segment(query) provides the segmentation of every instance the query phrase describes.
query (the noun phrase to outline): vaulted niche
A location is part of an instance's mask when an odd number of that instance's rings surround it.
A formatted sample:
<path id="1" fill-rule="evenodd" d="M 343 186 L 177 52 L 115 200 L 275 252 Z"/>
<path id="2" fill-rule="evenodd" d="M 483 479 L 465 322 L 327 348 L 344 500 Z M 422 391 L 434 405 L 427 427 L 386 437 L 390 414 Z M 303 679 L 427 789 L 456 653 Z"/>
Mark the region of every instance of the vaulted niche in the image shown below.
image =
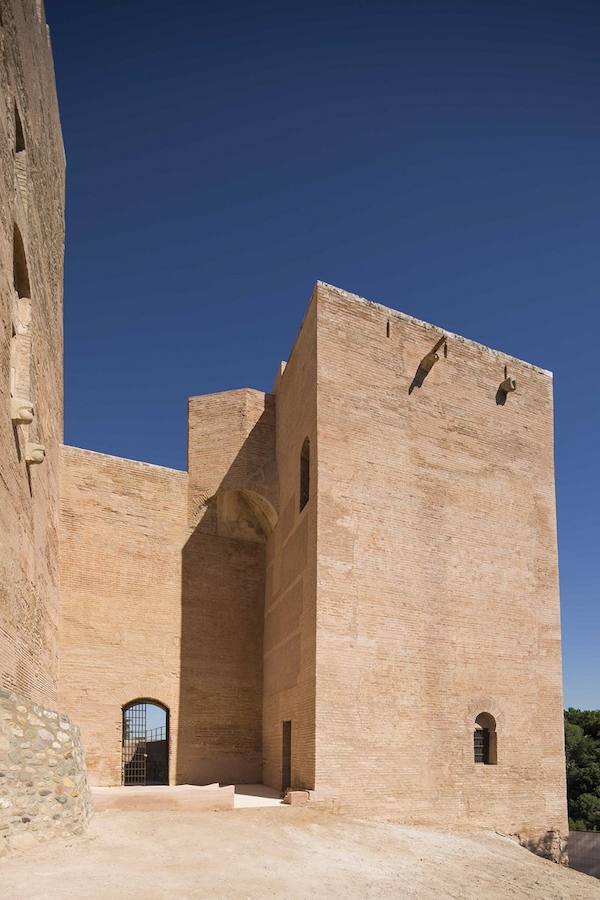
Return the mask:
<path id="1" fill-rule="evenodd" d="M 219 535 L 241 540 L 247 540 L 257 542 L 265 542 L 277 523 L 278 517 L 276 511 L 268 500 L 256 492 L 248 489 L 221 491 L 209 502 L 217 506 L 217 530 Z"/>

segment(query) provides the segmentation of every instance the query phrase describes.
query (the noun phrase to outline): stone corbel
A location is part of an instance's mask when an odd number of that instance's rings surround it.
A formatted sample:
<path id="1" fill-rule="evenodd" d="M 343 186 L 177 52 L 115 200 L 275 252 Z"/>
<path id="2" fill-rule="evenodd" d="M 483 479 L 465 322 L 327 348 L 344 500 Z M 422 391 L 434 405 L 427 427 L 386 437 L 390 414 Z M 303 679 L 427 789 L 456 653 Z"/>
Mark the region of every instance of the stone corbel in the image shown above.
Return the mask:
<path id="1" fill-rule="evenodd" d="M 14 424 L 31 424 L 34 417 L 34 409 L 33 405 L 30 401 L 23 398 L 12 397 L 11 400 L 11 419 Z"/>
<path id="2" fill-rule="evenodd" d="M 44 461 L 46 453 L 44 445 L 39 444 L 27 441 L 26 445 L 25 460 L 28 465 L 35 465 L 40 464 Z"/>

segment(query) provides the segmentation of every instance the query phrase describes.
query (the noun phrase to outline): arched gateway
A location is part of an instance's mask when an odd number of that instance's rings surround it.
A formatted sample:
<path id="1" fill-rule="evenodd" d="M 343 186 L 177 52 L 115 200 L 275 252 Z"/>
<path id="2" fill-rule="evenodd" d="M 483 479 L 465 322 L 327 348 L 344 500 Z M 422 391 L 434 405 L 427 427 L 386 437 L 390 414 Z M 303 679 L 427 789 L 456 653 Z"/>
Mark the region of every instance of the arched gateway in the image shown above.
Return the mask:
<path id="1" fill-rule="evenodd" d="M 158 701 L 145 698 L 132 701 L 123 707 L 122 730 L 122 785 L 160 785 L 169 783 L 169 709 Z"/>

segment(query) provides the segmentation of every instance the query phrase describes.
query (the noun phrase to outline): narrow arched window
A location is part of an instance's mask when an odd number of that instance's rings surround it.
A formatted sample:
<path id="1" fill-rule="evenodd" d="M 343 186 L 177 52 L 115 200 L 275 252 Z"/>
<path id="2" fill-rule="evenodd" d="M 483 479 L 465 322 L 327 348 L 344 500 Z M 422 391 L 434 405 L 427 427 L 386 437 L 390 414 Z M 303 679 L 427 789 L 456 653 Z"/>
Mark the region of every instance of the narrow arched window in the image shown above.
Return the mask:
<path id="1" fill-rule="evenodd" d="M 13 281 L 15 290 L 19 298 L 30 298 L 30 284 L 25 250 L 23 240 L 19 228 L 14 223 L 13 232 Z"/>
<path id="2" fill-rule="evenodd" d="M 31 400 L 31 313 L 30 284 L 24 244 L 19 228 L 14 223 L 13 230 L 13 283 L 16 296 L 16 300 L 12 306 L 12 319 L 10 361 L 10 392 L 12 397 L 18 397 L 24 400 Z"/>
<path id="3" fill-rule="evenodd" d="M 27 159 L 25 136 L 17 105 L 16 102 L 14 106 L 15 150 L 15 160 L 14 160 L 16 184 L 18 189 L 18 196 L 20 204 L 26 214 L 28 203 L 28 182 Z"/>
<path id="4" fill-rule="evenodd" d="M 300 512 L 304 508 L 308 501 L 310 496 L 310 442 L 308 436 L 303 443 L 300 458 L 300 483 L 299 506 Z"/>
<path id="5" fill-rule="evenodd" d="M 496 722 L 493 716 L 488 713 L 481 713 L 475 718 L 474 741 L 474 759 L 475 763 L 491 765 L 497 764 L 497 743 Z"/>
<path id="6" fill-rule="evenodd" d="M 14 107 L 15 129 L 15 153 L 18 154 L 26 150 L 24 133 L 20 116 L 16 102 Z"/>

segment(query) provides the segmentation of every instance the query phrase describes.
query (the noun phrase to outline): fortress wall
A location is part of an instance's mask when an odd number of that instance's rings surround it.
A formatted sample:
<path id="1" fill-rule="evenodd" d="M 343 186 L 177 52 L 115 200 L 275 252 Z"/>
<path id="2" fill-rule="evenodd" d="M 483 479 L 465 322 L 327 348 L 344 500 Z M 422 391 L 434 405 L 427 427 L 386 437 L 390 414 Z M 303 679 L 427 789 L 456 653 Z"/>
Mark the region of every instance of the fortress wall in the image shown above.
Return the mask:
<path id="1" fill-rule="evenodd" d="M 289 360 L 277 384 L 277 465 L 279 477 L 279 522 L 267 545 L 264 644 L 263 731 L 264 783 L 277 788 L 281 787 L 282 769 L 282 722 L 288 719 L 292 722 L 291 781 L 294 788 L 310 788 L 314 786 L 315 706 L 315 660 L 316 516 L 318 494 L 317 471 L 316 368 L 317 337 L 315 303 L 311 302 Z M 300 455 L 305 437 L 310 438 L 310 498 L 303 510 L 299 510 Z"/>
<path id="2" fill-rule="evenodd" d="M 483 826 L 537 840 L 547 831 L 566 832 L 559 606 L 553 461 L 552 379 L 548 373 L 454 336 L 421 385 L 408 392 L 419 363 L 442 334 L 439 330 L 326 285 L 318 285 L 318 419 L 319 449 L 316 792 L 351 804 L 390 805 L 406 821 Z M 473 759 L 474 717 L 485 710 L 498 722 L 498 765 L 476 765 Z M 502 406 L 495 401 L 506 363 L 518 386 Z"/>
<path id="3" fill-rule="evenodd" d="M 174 784 L 176 772 L 179 692 L 182 549 L 186 541 L 187 473 L 65 446 L 61 456 L 61 551 L 60 707 L 81 726 L 91 784 L 102 785 L 121 784 L 121 706 L 137 698 L 157 699 L 169 708 L 171 729 L 170 780 Z"/>
<path id="4" fill-rule="evenodd" d="M 55 705 L 57 682 L 58 575 L 58 484 L 59 446 L 62 439 L 62 284 L 64 228 L 64 156 L 55 90 L 51 48 L 41 2 L 4 0 L 0 34 L 0 686 L 39 704 Z M 11 419 L 11 391 L 34 404 L 35 416 L 31 425 L 14 425 Z M 26 441 L 45 444 L 47 458 L 39 465 L 26 466 Z M 14 255 L 15 225 L 23 242 Z M 16 105 L 22 127 L 22 138 L 17 134 Z M 14 258 L 18 260 L 16 284 Z"/>
<path id="5" fill-rule="evenodd" d="M 263 502 L 271 515 L 277 515 L 277 481 L 275 463 L 275 398 L 258 391 L 244 389 L 190 398 L 188 458 L 189 474 L 189 534 L 182 555 L 181 628 L 181 662 L 178 778 L 181 782 L 202 783 L 215 782 L 261 782 L 262 662 L 266 519 L 262 518 Z"/>
<path id="6" fill-rule="evenodd" d="M 190 505 L 189 512 L 191 528 L 200 525 L 207 533 L 214 529 L 214 517 L 207 516 L 206 501 L 222 491 L 251 490 L 262 496 L 277 510 L 278 504 L 277 472 L 275 454 L 275 397 L 253 389 L 245 388 L 192 397 L 188 400 L 188 461 Z"/>

